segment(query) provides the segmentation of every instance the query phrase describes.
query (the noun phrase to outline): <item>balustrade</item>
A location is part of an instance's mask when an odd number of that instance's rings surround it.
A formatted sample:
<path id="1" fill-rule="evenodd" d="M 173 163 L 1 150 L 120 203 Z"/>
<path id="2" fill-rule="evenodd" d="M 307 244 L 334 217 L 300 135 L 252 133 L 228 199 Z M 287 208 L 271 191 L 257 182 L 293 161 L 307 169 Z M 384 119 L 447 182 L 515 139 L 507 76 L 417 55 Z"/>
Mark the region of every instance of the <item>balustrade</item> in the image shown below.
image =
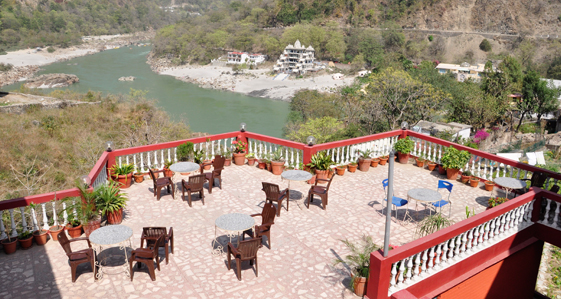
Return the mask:
<path id="1" fill-rule="evenodd" d="M 256 139 L 248 138 L 248 153 L 254 154 L 257 159 L 264 159 L 262 158 L 270 159 L 275 152 L 281 148 L 282 157 L 285 161 L 285 165 L 293 167 L 299 170 L 300 165 L 304 163 L 303 158 L 303 150 L 270 142 L 260 140 Z"/>
<path id="2" fill-rule="evenodd" d="M 379 139 L 347 145 L 336 147 L 329 148 L 325 149 L 326 153 L 330 156 L 336 165 L 343 165 L 347 164 L 351 162 L 356 162 L 360 155 L 359 151 L 369 150 L 373 153 L 369 156 L 374 157 L 388 156 L 398 138 L 398 136 L 392 136 Z"/>

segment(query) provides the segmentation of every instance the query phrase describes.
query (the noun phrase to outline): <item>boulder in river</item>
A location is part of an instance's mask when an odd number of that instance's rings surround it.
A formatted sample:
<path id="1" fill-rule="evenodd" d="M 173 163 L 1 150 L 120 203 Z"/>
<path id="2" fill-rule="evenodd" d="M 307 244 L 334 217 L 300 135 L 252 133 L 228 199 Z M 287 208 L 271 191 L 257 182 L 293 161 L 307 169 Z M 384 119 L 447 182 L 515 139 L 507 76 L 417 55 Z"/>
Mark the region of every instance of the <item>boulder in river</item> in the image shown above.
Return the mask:
<path id="1" fill-rule="evenodd" d="M 134 81 L 135 79 L 135 77 L 133 76 L 130 76 L 126 77 L 121 77 L 117 80 L 122 81 Z"/>
<path id="2" fill-rule="evenodd" d="M 46 74 L 35 77 L 28 80 L 24 85 L 28 88 L 46 88 L 65 87 L 77 82 L 79 82 L 79 78 L 75 75 L 71 74 L 62 74 Z"/>

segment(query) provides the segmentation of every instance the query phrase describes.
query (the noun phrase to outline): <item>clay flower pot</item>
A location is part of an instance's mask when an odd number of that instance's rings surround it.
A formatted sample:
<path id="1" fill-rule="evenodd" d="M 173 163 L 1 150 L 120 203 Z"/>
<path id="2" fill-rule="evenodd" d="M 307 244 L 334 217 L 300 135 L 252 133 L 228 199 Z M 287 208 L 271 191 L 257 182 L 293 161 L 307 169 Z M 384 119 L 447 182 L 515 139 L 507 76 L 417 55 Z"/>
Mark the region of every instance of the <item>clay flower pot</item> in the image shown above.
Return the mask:
<path id="1" fill-rule="evenodd" d="M 258 168 L 261 169 L 265 169 L 266 167 L 266 162 L 262 161 L 263 160 L 258 160 Z"/>
<path id="2" fill-rule="evenodd" d="M 371 162 L 371 167 L 377 167 L 380 161 L 381 160 L 377 158 L 373 158 Z"/>
<path id="3" fill-rule="evenodd" d="M 144 179 L 144 174 L 138 173 L 137 173 L 133 175 L 134 177 L 135 184 L 136 183 L 142 183 Z"/>
<path id="4" fill-rule="evenodd" d="M 154 174 L 154 175 L 156 179 L 159 178 L 160 174 L 161 173 L 156 173 L 157 170 L 158 172 L 158 169 L 154 168 L 152 168 L 152 171 L 156 172 Z"/>
<path id="5" fill-rule="evenodd" d="M 47 230 L 39 230 L 33 232 L 33 237 L 37 245 L 42 245 L 46 244 L 47 240 L 48 232 Z"/>
<path id="6" fill-rule="evenodd" d="M 230 157 L 226 157 L 228 158 L 225 158 L 224 166 L 231 166 L 232 158 Z"/>
<path id="7" fill-rule="evenodd" d="M 332 168 L 330 168 L 327 173 L 327 178 L 330 179 L 332 178 L 335 172 L 336 171 Z M 322 183 L 324 183 L 323 181 Z"/>
<path id="8" fill-rule="evenodd" d="M 271 171 L 271 162 L 268 162 L 267 161 L 266 166 L 267 171 Z"/>
<path id="9" fill-rule="evenodd" d="M 356 170 L 358 166 L 358 164 L 354 163 L 350 163 L 348 166 L 348 168 L 349 172 L 354 173 Z"/>
<path id="10" fill-rule="evenodd" d="M 32 246 L 33 238 L 32 236 L 31 236 L 26 239 L 19 239 L 18 237 L 18 242 L 20 243 L 20 247 L 23 249 L 27 249 L 31 247 Z"/>
<path id="11" fill-rule="evenodd" d="M 328 179 L 328 176 L 329 170 L 317 170 L 316 168 L 315 172 L 318 180 L 319 179 Z"/>
<path id="12" fill-rule="evenodd" d="M 429 161 L 428 166 L 429 171 L 432 171 L 436 168 L 437 164 L 438 163 L 430 162 Z"/>
<path id="13" fill-rule="evenodd" d="M 271 161 L 271 166 L 272 172 L 274 175 L 278 175 L 282 174 L 283 170 L 284 170 L 284 166 L 285 162 L 279 161 Z"/>
<path id="14" fill-rule="evenodd" d="M 475 177 L 471 177 L 469 181 L 471 187 L 475 187 L 474 188 L 479 186 L 479 178 Z"/>
<path id="15" fill-rule="evenodd" d="M 69 223 L 66 225 L 66 229 L 71 238 L 77 238 L 81 236 L 82 232 L 82 224 L 79 225 L 74 227 L 73 225 Z"/>
<path id="16" fill-rule="evenodd" d="M 313 176 L 312 174 L 312 178 L 311 178 L 306 182 L 309 184 L 313 184 L 311 185 L 315 184 L 316 176 L 318 176 L 314 174 Z"/>
<path id="17" fill-rule="evenodd" d="M 380 163 L 378 164 L 382 165 L 385 165 L 387 162 L 389 158 L 390 157 L 385 156 L 383 157 L 378 158 L 380 159 Z"/>
<path id="18" fill-rule="evenodd" d="M 125 189 L 130 187 L 132 183 L 132 173 L 130 173 L 126 175 L 114 175 L 112 176 L 113 180 L 119 183 L 119 187 L 122 189 Z"/>
<path id="19" fill-rule="evenodd" d="M 372 159 L 366 158 L 362 158 L 362 157 L 358 159 L 358 164 L 360 172 L 361 171 L 366 172 L 369 170 Z"/>
<path id="20" fill-rule="evenodd" d="M 53 241 L 58 241 L 58 234 L 64 230 L 64 226 L 58 225 L 54 225 L 56 226 L 52 226 L 49 228 L 49 232 Z"/>
<path id="21" fill-rule="evenodd" d="M 119 224 L 122 222 L 123 216 L 123 210 L 122 208 L 116 211 L 107 213 L 106 215 L 108 224 Z"/>
<path id="22" fill-rule="evenodd" d="M 456 180 L 458 176 L 460 170 L 458 169 L 449 168 L 446 170 L 447 178 L 447 179 L 452 180 Z"/>
<path id="23" fill-rule="evenodd" d="M 101 219 L 97 219 L 95 220 L 91 220 L 87 223 L 83 225 L 83 228 L 87 238 L 90 234 L 101 226 Z"/>
<path id="24" fill-rule="evenodd" d="M 425 161 L 423 160 L 415 159 L 416 161 L 417 166 L 421 168 L 425 167 L 424 166 Z"/>
<path id="25" fill-rule="evenodd" d="M 404 153 L 398 152 L 398 160 L 400 164 L 407 164 L 409 160 L 410 154 L 408 153 Z"/>
<path id="26" fill-rule="evenodd" d="M 493 191 L 493 189 L 495 185 L 495 183 L 491 181 L 485 181 L 485 190 L 489 191 Z"/>
<path id="27" fill-rule="evenodd" d="M 467 176 L 462 174 L 461 177 L 461 182 L 465 184 L 466 183 L 470 180 L 471 176 L 469 175 Z"/>
<path id="28" fill-rule="evenodd" d="M 203 164 L 207 164 L 203 166 L 203 169 L 206 170 L 210 170 L 211 166 L 211 160 L 205 160 L 204 159 Z"/>
<path id="29" fill-rule="evenodd" d="M 336 168 L 337 174 L 338 175 L 343 176 L 347 167 L 345 166 L 339 166 Z"/>
<path id="30" fill-rule="evenodd" d="M 244 152 L 240 152 L 242 153 L 233 153 L 233 156 L 234 164 L 240 166 L 245 164 L 245 157 L 246 153 Z"/>
<path id="31" fill-rule="evenodd" d="M 1 243 L 4 249 L 4 252 L 7 254 L 11 254 L 15 252 L 16 250 L 17 238 L 11 238 L 11 242 L 10 239 L 5 239 L 1 241 Z"/>
<path id="32" fill-rule="evenodd" d="M 367 279 L 364 277 L 357 277 L 353 275 L 351 279 L 351 280 L 353 283 L 353 287 L 355 295 L 362 297 L 364 296 L 366 291 L 366 287 Z"/>
<path id="33" fill-rule="evenodd" d="M 164 176 L 167 177 L 171 177 L 169 178 L 173 177 L 173 173 L 174 175 L 173 171 L 172 171 L 168 168 L 164 167 Z"/>
<path id="34" fill-rule="evenodd" d="M 438 168 L 438 170 L 439 174 L 443 175 L 447 173 L 445 168 L 441 165 L 439 163 Z"/>
<path id="35" fill-rule="evenodd" d="M 256 159 L 254 158 L 247 158 L 248 162 L 249 167 L 250 166 L 254 166 L 255 162 Z"/>

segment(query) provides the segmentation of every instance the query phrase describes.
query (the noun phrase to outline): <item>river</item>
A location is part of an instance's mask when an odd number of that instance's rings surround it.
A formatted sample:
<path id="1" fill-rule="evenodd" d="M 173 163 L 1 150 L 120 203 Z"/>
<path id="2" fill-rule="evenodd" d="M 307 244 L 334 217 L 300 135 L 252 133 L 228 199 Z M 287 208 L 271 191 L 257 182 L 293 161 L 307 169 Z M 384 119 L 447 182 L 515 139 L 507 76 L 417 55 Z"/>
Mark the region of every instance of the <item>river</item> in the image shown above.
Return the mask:
<path id="1" fill-rule="evenodd" d="M 151 47 L 144 47 L 132 46 L 102 52 L 92 55 L 75 58 L 71 60 L 42 66 L 42 70 L 37 75 L 48 73 L 60 73 L 75 74 L 80 79 L 79 83 L 64 88 L 84 93 L 90 90 L 116 94 L 128 94 L 131 88 L 141 90 L 148 91 L 147 98 L 156 100 L 156 105 L 166 111 L 174 121 L 185 121 L 190 127 L 192 131 L 214 134 L 234 131 L 239 129 L 240 123 L 246 122 L 248 131 L 276 137 L 282 137 L 282 130 L 289 112 L 289 103 L 268 99 L 251 97 L 235 93 L 201 88 L 193 84 L 180 81 L 170 76 L 159 75 L 153 72 L 145 61 Z M 7 91 L 13 91 L 19 89 L 21 83 L 2 87 Z M 135 76 L 135 80 L 131 82 L 117 81 L 122 76 Z M 54 89 L 44 89 L 45 94 L 50 92 Z"/>

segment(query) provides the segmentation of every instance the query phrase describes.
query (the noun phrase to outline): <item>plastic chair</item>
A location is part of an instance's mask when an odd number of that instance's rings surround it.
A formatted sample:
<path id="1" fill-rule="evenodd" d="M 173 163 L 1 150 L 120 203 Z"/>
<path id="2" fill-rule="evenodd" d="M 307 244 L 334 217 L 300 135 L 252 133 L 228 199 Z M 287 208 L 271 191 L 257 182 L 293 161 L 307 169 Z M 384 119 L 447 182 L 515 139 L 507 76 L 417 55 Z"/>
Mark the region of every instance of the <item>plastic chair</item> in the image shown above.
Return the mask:
<path id="1" fill-rule="evenodd" d="M 448 190 L 448 199 L 446 200 L 443 199 L 437 202 L 430 203 L 436 208 L 440 208 L 440 213 L 443 205 L 444 206 L 448 204 L 450 204 L 449 209 L 449 218 L 451 215 L 451 205 L 450 196 L 452 191 L 453 185 L 453 184 L 443 180 L 439 180 L 438 185 L 437 191 L 441 191 L 439 190 L 444 189 Z"/>
<path id="2" fill-rule="evenodd" d="M 392 198 L 392 205 L 396 213 L 396 219 L 397 217 L 397 207 L 401 207 L 406 205 L 408 204 L 408 200 L 394 196 Z M 384 179 L 382 183 L 383 185 L 384 191 L 386 196 L 384 197 L 384 201 L 388 202 L 387 201 L 387 193 L 386 189 L 388 185 L 388 179 Z M 408 215 L 408 209 L 406 208 L 403 220 L 404 221 L 406 216 Z"/>

